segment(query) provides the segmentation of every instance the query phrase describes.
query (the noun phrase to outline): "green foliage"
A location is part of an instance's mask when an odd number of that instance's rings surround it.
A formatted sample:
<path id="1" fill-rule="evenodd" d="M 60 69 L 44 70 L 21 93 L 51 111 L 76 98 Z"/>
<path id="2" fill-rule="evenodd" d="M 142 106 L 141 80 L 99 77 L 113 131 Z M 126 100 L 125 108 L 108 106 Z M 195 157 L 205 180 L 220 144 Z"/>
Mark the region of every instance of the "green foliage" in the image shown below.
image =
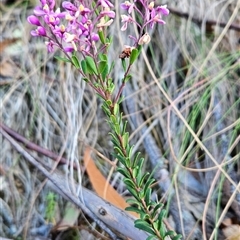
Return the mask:
<path id="1" fill-rule="evenodd" d="M 130 57 L 130 65 L 132 65 L 138 57 L 139 56 L 139 52 L 138 49 L 132 49 Z"/>
<path id="2" fill-rule="evenodd" d="M 152 190 L 152 184 L 156 181 L 153 177 L 154 170 L 151 174 L 147 172 L 145 173 L 142 172 L 144 162 L 144 158 L 141 158 L 139 152 L 134 155 L 132 153 L 133 146 L 130 145 L 129 140 L 129 134 L 126 130 L 127 122 L 122 122 L 122 115 L 120 112 L 119 104 L 109 100 L 104 102 L 103 108 L 108 118 L 109 125 L 112 131 L 110 133 L 114 147 L 114 152 L 113 156 L 117 158 L 122 165 L 116 169 L 125 177 L 123 180 L 128 190 L 135 199 L 129 199 L 128 202 L 131 206 L 126 208 L 126 210 L 135 212 L 139 214 L 140 218 L 135 221 L 135 227 L 147 232 L 152 235 L 147 239 L 163 239 L 167 236 L 175 237 L 175 235 L 181 238 L 173 232 L 168 232 L 163 221 L 166 215 L 166 210 L 163 209 L 163 204 L 159 202 L 155 202 L 151 200 Z"/>
<path id="3" fill-rule="evenodd" d="M 53 57 L 60 61 L 70 63 L 72 62 L 67 58 L 59 56 L 55 56 Z"/>
<path id="4" fill-rule="evenodd" d="M 124 78 L 124 81 L 125 83 L 129 81 L 130 80 L 132 76 L 129 74 Z"/>
<path id="5" fill-rule="evenodd" d="M 93 73 L 97 75 L 98 72 L 93 58 L 89 56 L 86 56 L 85 59 L 87 68 L 87 72 L 89 72 L 90 74 L 94 74 Z"/>
<path id="6" fill-rule="evenodd" d="M 104 82 L 108 73 L 108 64 L 106 60 L 102 60 L 101 62 L 100 60 L 98 67 L 99 67 L 99 71 L 102 77 L 102 78 Z"/>
<path id="7" fill-rule="evenodd" d="M 54 223 L 55 222 L 54 215 L 55 217 L 56 205 L 56 197 L 57 195 L 52 192 L 49 192 L 46 197 L 46 205 L 45 218 L 47 222 L 49 222 Z"/>
<path id="8" fill-rule="evenodd" d="M 98 31 L 98 33 L 101 43 L 104 44 L 106 43 L 106 41 L 103 31 Z"/>
<path id="9" fill-rule="evenodd" d="M 80 69 L 80 63 L 76 55 L 73 55 L 71 59 L 72 63 L 76 68 L 76 69 Z"/>
<path id="10" fill-rule="evenodd" d="M 126 62 L 125 58 L 122 58 L 121 60 L 122 66 L 124 71 L 126 72 L 127 68 L 126 67 Z"/>
<path id="11" fill-rule="evenodd" d="M 84 74 L 88 74 L 88 72 L 87 65 L 85 60 L 82 60 L 81 63 L 81 68 Z"/>

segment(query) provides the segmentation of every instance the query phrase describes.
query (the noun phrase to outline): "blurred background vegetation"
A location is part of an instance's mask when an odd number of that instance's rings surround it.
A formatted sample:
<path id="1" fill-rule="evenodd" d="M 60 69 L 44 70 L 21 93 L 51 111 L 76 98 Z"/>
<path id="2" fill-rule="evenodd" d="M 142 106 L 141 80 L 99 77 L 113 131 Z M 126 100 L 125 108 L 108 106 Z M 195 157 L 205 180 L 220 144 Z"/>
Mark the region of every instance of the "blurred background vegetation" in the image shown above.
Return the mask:
<path id="1" fill-rule="evenodd" d="M 155 163 L 161 162 L 166 172 L 166 176 L 159 176 L 160 188 L 156 186 L 152 198 L 162 200 L 168 211 L 167 221 L 172 228 L 183 235 L 183 239 L 236 239 L 240 239 L 240 74 L 240 0 L 206 0 L 200 1 L 192 0 L 156 2 L 169 5 L 170 15 L 165 19 L 167 24 L 156 28 L 151 34 L 151 41 L 132 70 L 133 76 L 124 93 L 126 97 L 122 109 L 124 118 L 128 120 L 131 143 L 135 145 L 134 151 L 141 151 L 146 160 L 144 171 L 152 171 Z M 113 171 L 115 162 L 111 154 L 112 143 L 108 134 L 109 129 L 101 109 L 101 101 L 80 77 L 71 65 L 53 59 L 53 54 L 48 54 L 43 39 L 30 37 L 31 26 L 26 21 L 38 1 L 2 0 L 0 4 L 1 17 L 0 74 L 0 117 L 2 123 L 34 143 L 71 161 L 79 163 L 80 173 L 73 173 L 73 177 L 83 186 L 92 189 L 92 184 L 85 170 L 83 159 L 86 146 L 90 146 L 94 151 L 93 158 L 99 170 L 122 197 L 126 198 L 130 195 L 125 188 L 120 174 Z M 110 237 L 90 219 L 49 189 L 43 176 L 11 147 L 9 143 L 0 134 L 1 144 L 0 187 L 0 237 L 15 239 L 107 239 Z M 115 1 L 116 7 L 116 20 L 109 33 L 113 38 L 113 45 L 110 51 L 110 57 L 116 66 L 112 75 L 117 85 L 123 76 L 119 55 L 126 45 L 130 45 L 129 32 L 121 32 L 119 1 Z M 31 154 L 37 159 L 51 166 L 55 164 L 50 158 L 31 150 Z M 57 167 L 63 172 L 67 172 L 65 164 Z"/>

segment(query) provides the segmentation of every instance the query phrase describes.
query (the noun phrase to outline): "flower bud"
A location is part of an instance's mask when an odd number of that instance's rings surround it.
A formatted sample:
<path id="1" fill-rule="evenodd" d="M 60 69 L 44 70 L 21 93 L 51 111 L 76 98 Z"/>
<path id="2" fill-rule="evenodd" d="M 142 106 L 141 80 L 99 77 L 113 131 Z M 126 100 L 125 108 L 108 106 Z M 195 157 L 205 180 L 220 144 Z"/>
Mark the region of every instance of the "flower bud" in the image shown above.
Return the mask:
<path id="1" fill-rule="evenodd" d="M 41 24 L 38 18 L 33 15 L 32 15 L 27 18 L 27 19 L 30 24 L 38 26 L 41 26 Z"/>
<path id="2" fill-rule="evenodd" d="M 151 38 L 149 34 L 147 33 L 146 33 L 139 39 L 138 43 L 139 45 L 148 44 L 150 42 Z"/>

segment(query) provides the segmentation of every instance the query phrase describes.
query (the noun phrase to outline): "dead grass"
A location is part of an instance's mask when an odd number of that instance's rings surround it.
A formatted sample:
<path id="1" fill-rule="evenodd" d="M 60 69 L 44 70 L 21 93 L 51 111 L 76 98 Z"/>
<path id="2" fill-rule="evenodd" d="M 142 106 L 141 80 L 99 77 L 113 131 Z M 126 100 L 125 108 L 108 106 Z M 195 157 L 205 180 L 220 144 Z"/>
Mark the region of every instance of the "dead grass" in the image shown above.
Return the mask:
<path id="1" fill-rule="evenodd" d="M 226 233 L 229 228 L 240 224 L 240 200 L 239 171 L 240 149 L 239 145 L 240 125 L 240 74 L 239 70 L 240 52 L 240 31 L 227 29 L 230 24 L 240 25 L 239 1 L 183 1 L 170 1 L 167 6 L 181 13 L 187 13 L 187 19 L 173 14 L 168 17 L 166 26 L 160 27 L 153 32 L 151 45 L 145 47 L 144 53 L 132 72 L 133 78 L 129 86 L 129 91 L 124 104 L 124 117 L 129 120 L 129 129 L 132 133 L 131 140 L 135 145 L 135 151 L 142 150 L 147 160 L 146 171 L 151 171 L 152 167 L 146 136 L 151 135 L 161 155 L 161 160 L 169 174 L 174 194 L 170 194 L 169 189 L 156 189 L 155 194 L 165 202 L 169 213 L 168 221 L 177 232 L 181 232 L 184 239 L 230 239 L 234 232 Z M 1 52 L 0 96 L 1 100 L 1 121 L 6 125 L 33 142 L 66 158 L 69 162 L 80 165 L 77 172 L 62 166 L 57 167 L 84 186 L 90 187 L 82 162 L 85 146 L 89 145 L 111 160 L 111 144 L 105 119 L 99 107 L 101 102 L 71 66 L 54 60 L 52 55 L 48 55 L 42 40 L 30 37 L 30 27 L 25 18 L 33 8 L 19 2 L 11 7 L 1 3 L 1 35 L 3 40 L 15 38 L 21 39 L 17 43 L 11 44 Z M 0 236 L 4 237 L 32 239 L 32 235 L 44 235 L 59 221 L 63 218 L 66 202 L 58 195 L 54 215 L 55 222 L 47 223 L 44 218 L 47 205 L 46 196 L 50 190 L 45 185 L 44 178 L 18 154 L 1 135 L 0 195 L 1 199 L 0 226 Z M 114 36 L 115 47 L 109 56 L 117 63 L 113 76 L 116 83 L 122 78 L 121 65 L 118 56 L 121 52 L 124 44 L 129 44 L 129 40 L 120 30 L 117 20 L 110 33 Z M 80 214 L 78 224 L 82 235 L 88 224 L 104 235 L 101 229 Z M 121 193 L 126 194 L 121 175 L 114 173 L 111 177 L 113 184 Z M 109 174 L 111 167 L 106 161 L 96 157 L 97 165 L 105 176 Z M 54 168 L 56 166 L 51 159 L 31 151 L 32 155 Z M 100 239 L 99 234 L 87 228 L 89 238 Z M 127 112 L 129 99 L 135 106 L 135 111 Z M 193 23 L 192 18 L 201 19 L 200 24 Z M 218 22 L 227 23 L 225 28 L 219 27 Z M 205 24 L 208 20 L 215 21 L 216 25 Z M 138 118 L 138 124 L 133 118 Z M 82 239 L 87 239 L 85 234 Z"/>

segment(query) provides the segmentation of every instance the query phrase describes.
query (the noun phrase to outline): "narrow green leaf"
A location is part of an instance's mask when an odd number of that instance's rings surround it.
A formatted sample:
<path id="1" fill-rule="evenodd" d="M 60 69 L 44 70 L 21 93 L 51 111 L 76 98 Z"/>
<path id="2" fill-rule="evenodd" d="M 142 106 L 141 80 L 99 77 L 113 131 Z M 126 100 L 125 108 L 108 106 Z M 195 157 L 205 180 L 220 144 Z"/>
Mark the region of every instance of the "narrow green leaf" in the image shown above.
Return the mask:
<path id="1" fill-rule="evenodd" d="M 94 87 L 99 88 L 101 87 L 100 83 L 94 83 L 94 85 L 93 83 Z"/>
<path id="2" fill-rule="evenodd" d="M 114 106 L 113 113 L 114 111 L 114 115 L 118 115 L 119 111 L 119 104 L 116 103 Z"/>
<path id="3" fill-rule="evenodd" d="M 85 74 L 89 73 L 87 71 L 87 67 L 86 62 L 87 61 L 83 60 L 81 62 L 81 68 L 84 74 Z"/>
<path id="4" fill-rule="evenodd" d="M 155 220 L 153 223 L 153 227 L 157 232 L 158 230 L 158 221 L 160 220 Z"/>
<path id="5" fill-rule="evenodd" d="M 121 148 L 120 144 L 118 143 L 120 142 L 117 142 L 113 139 L 111 139 L 112 142 L 114 146 L 118 146 L 116 147 Z"/>
<path id="6" fill-rule="evenodd" d="M 102 108 L 106 115 L 110 118 L 111 113 L 108 106 L 104 105 L 106 104 L 105 102 L 102 106 Z"/>
<path id="7" fill-rule="evenodd" d="M 130 57 L 130 64 L 132 65 L 137 58 L 139 54 L 138 49 L 132 49 Z"/>
<path id="8" fill-rule="evenodd" d="M 119 105 L 124 99 L 125 98 L 123 94 L 119 99 L 118 102 Z"/>
<path id="9" fill-rule="evenodd" d="M 118 123 L 117 122 L 114 126 L 114 130 L 116 133 L 116 134 L 120 135 L 120 127 Z"/>
<path id="10" fill-rule="evenodd" d="M 128 206 L 130 207 L 126 207 L 125 210 L 128 211 L 135 212 L 141 214 L 142 212 L 142 210 L 141 210 L 136 207 Z"/>
<path id="11" fill-rule="evenodd" d="M 116 158 L 125 166 L 126 165 L 125 162 L 125 157 L 120 155 L 116 153 L 112 153 L 112 155 Z"/>
<path id="12" fill-rule="evenodd" d="M 128 75 L 124 78 L 124 81 L 125 83 L 129 81 L 132 77 L 130 74 Z"/>
<path id="13" fill-rule="evenodd" d="M 115 65 L 115 62 L 112 62 L 109 70 L 109 75 L 113 69 Z"/>
<path id="14" fill-rule="evenodd" d="M 54 58 L 58 59 L 57 60 L 69 63 L 71 63 L 71 61 L 67 58 L 58 56 L 54 56 Z"/>
<path id="15" fill-rule="evenodd" d="M 105 100 L 102 95 L 101 95 L 98 93 L 95 94 L 101 99 Z"/>
<path id="16" fill-rule="evenodd" d="M 173 231 L 171 229 L 169 232 L 168 230 L 165 234 L 165 236 L 173 236 L 177 234 Z"/>
<path id="17" fill-rule="evenodd" d="M 146 240 L 156 240 L 156 235 L 152 236 L 148 236 Z"/>
<path id="18" fill-rule="evenodd" d="M 138 53 L 140 54 L 142 50 L 142 45 L 138 45 L 137 50 L 138 48 Z"/>
<path id="19" fill-rule="evenodd" d="M 81 78 L 84 79 L 82 80 L 88 83 L 89 81 L 89 79 L 87 78 L 83 78 L 85 77 Z"/>
<path id="20" fill-rule="evenodd" d="M 142 176 L 142 169 L 141 167 L 137 166 L 138 170 L 136 177 L 136 181 L 139 187 L 141 187 L 143 186 L 139 184 L 141 184 L 141 180 L 143 176 L 144 177 L 145 174 Z"/>
<path id="21" fill-rule="evenodd" d="M 114 36 L 110 36 L 110 38 L 106 38 L 106 42 L 110 44 L 112 43 L 113 37 Z"/>
<path id="22" fill-rule="evenodd" d="M 106 42 L 105 37 L 103 31 L 98 31 L 98 33 L 101 43 L 105 44 Z"/>
<path id="23" fill-rule="evenodd" d="M 131 199 L 127 199 L 126 202 L 131 205 L 135 205 L 139 206 L 142 204 L 140 203 L 135 199 L 129 198 Z"/>
<path id="24" fill-rule="evenodd" d="M 98 63 L 99 72 L 102 73 L 105 69 L 106 67 L 107 69 L 107 61 L 103 60 Z"/>
<path id="25" fill-rule="evenodd" d="M 74 54 L 71 58 L 73 66 L 74 65 L 78 70 L 80 67 L 80 63 L 78 59 Z"/>
<path id="26" fill-rule="evenodd" d="M 111 106 L 112 105 L 112 101 L 109 99 L 104 102 L 104 104 L 105 102 L 107 106 Z"/>
<path id="27" fill-rule="evenodd" d="M 99 60 L 103 60 L 101 61 L 106 60 L 104 61 L 108 62 L 108 58 L 106 54 L 99 53 L 98 57 L 99 55 Z"/>
<path id="28" fill-rule="evenodd" d="M 122 65 L 124 71 L 125 73 L 127 69 L 126 66 L 126 60 L 123 58 L 121 59 Z"/>
<path id="29" fill-rule="evenodd" d="M 100 16 L 98 15 L 100 14 L 98 8 L 96 8 L 96 3 L 93 1 L 91 1 L 92 7 L 91 9 L 94 9 L 94 13 L 95 11 L 96 16 Z"/>
<path id="30" fill-rule="evenodd" d="M 131 162 L 129 157 L 126 157 L 126 167 L 130 168 L 131 166 Z"/>
<path id="31" fill-rule="evenodd" d="M 116 146 L 113 147 L 116 153 L 122 156 L 124 156 L 124 154 L 121 148 L 120 148 Z"/>
<path id="32" fill-rule="evenodd" d="M 137 176 L 135 177 L 138 179 L 136 179 L 138 183 L 139 186 L 142 186 L 142 184 L 145 178 L 143 180 L 142 177 L 142 171 L 143 167 L 142 167 L 144 162 L 144 158 L 140 158 L 138 162 L 139 172 Z"/>
<path id="33" fill-rule="evenodd" d="M 139 162 L 138 163 L 139 168 L 141 168 L 142 169 L 144 161 L 144 158 L 140 158 Z"/>
<path id="34" fill-rule="evenodd" d="M 141 199 L 143 199 L 145 194 L 143 188 L 139 193 L 140 200 Z"/>
<path id="35" fill-rule="evenodd" d="M 144 184 L 144 191 L 145 193 L 147 189 L 150 188 L 150 185 L 155 182 L 155 179 L 151 178 L 148 178 L 147 182 Z"/>
<path id="36" fill-rule="evenodd" d="M 127 179 L 127 178 L 123 180 L 125 184 L 128 188 L 129 189 L 130 188 L 134 190 L 135 190 L 135 186 L 133 181 L 131 179 Z"/>
<path id="37" fill-rule="evenodd" d="M 164 224 L 161 224 L 160 229 L 158 229 L 160 233 L 160 236 L 164 237 L 166 233 L 166 228 Z"/>
<path id="38" fill-rule="evenodd" d="M 158 216 L 159 224 L 158 229 L 160 229 L 164 218 L 165 218 L 166 214 L 166 210 L 164 209 L 162 209 L 159 214 Z"/>
<path id="39" fill-rule="evenodd" d="M 122 135 L 125 134 L 126 131 L 127 121 L 124 121 L 124 122 L 122 130 Z M 118 104 L 119 104 L 119 103 L 118 102 Z"/>
<path id="40" fill-rule="evenodd" d="M 146 222 L 142 220 L 138 219 L 134 222 L 135 227 L 136 227 L 149 233 L 155 235 L 155 233 L 151 226 Z"/>
<path id="41" fill-rule="evenodd" d="M 137 179 L 136 178 L 136 176 L 137 176 L 139 171 L 139 167 L 137 166 L 134 168 L 132 168 L 132 172 L 133 178 Z"/>
<path id="42" fill-rule="evenodd" d="M 122 137 L 123 147 L 126 148 L 126 147 L 129 142 L 129 133 L 128 132 L 124 133 L 124 135 Z"/>
<path id="43" fill-rule="evenodd" d="M 140 198 L 139 198 L 136 190 L 127 186 L 128 191 L 133 195 L 131 196 L 134 196 L 137 200 L 141 201 Z"/>
<path id="44" fill-rule="evenodd" d="M 103 81 L 107 81 L 106 80 L 108 73 L 108 66 L 107 64 L 104 70 L 103 70 L 101 74 Z"/>
<path id="45" fill-rule="evenodd" d="M 152 215 L 154 219 L 163 206 L 163 204 L 161 203 L 157 203 L 153 210 Z"/>
<path id="46" fill-rule="evenodd" d="M 138 166 L 139 158 L 139 157 L 141 153 L 139 152 L 137 152 L 134 157 L 133 161 L 133 165 L 131 166 L 135 167 Z"/>
<path id="47" fill-rule="evenodd" d="M 149 206 L 150 208 L 151 204 L 151 198 L 152 190 L 153 189 L 149 188 L 144 192 L 145 201 L 148 207 Z"/>
<path id="48" fill-rule="evenodd" d="M 182 235 L 178 234 L 178 235 L 173 237 L 172 240 L 177 240 L 182 239 Z"/>
<path id="49" fill-rule="evenodd" d="M 95 73 L 96 75 L 97 73 L 97 69 L 93 58 L 89 56 L 86 56 L 85 59 L 87 66 L 88 71 L 91 71 Z"/>
<path id="50" fill-rule="evenodd" d="M 117 137 L 114 133 L 110 132 L 109 131 L 109 135 L 111 135 L 111 136 L 115 141 L 119 143 L 119 141 Z"/>
<path id="51" fill-rule="evenodd" d="M 114 125 L 117 124 L 117 120 L 115 115 L 111 115 L 110 118 L 111 121 Z"/>
<path id="52" fill-rule="evenodd" d="M 129 172 L 124 169 L 120 167 L 119 166 L 116 170 L 124 176 L 124 177 L 129 178 L 131 177 L 129 173 L 127 173 Z"/>
<path id="53" fill-rule="evenodd" d="M 110 93 L 112 93 L 113 92 L 115 88 L 115 84 L 112 82 L 111 82 L 108 88 Z"/>
<path id="54" fill-rule="evenodd" d="M 142 208 L 142 213 L 140 215 L 140 219 L 146 221 L 144 220 L 149 219 L 149 215 L 147 214 L 143 208 L 142 206 L 141 210 Z"/>
<path id="55" fill-rule="evenodd" d="M 132 153 L 134 145 L 132 145 L 129 149 L 125 149 L 127 150 L 127 154 L 130 158 L 132 155 Z"/>
<path id="56" fill-rule="evenodd" d="M 147 172 L 143 174 L 145 175 L 141 176 L 141 173 L 138 174 L 136 179 L 139 187 L 141 187 L 148 176 L 149 174 L 149 172 Z"/>

